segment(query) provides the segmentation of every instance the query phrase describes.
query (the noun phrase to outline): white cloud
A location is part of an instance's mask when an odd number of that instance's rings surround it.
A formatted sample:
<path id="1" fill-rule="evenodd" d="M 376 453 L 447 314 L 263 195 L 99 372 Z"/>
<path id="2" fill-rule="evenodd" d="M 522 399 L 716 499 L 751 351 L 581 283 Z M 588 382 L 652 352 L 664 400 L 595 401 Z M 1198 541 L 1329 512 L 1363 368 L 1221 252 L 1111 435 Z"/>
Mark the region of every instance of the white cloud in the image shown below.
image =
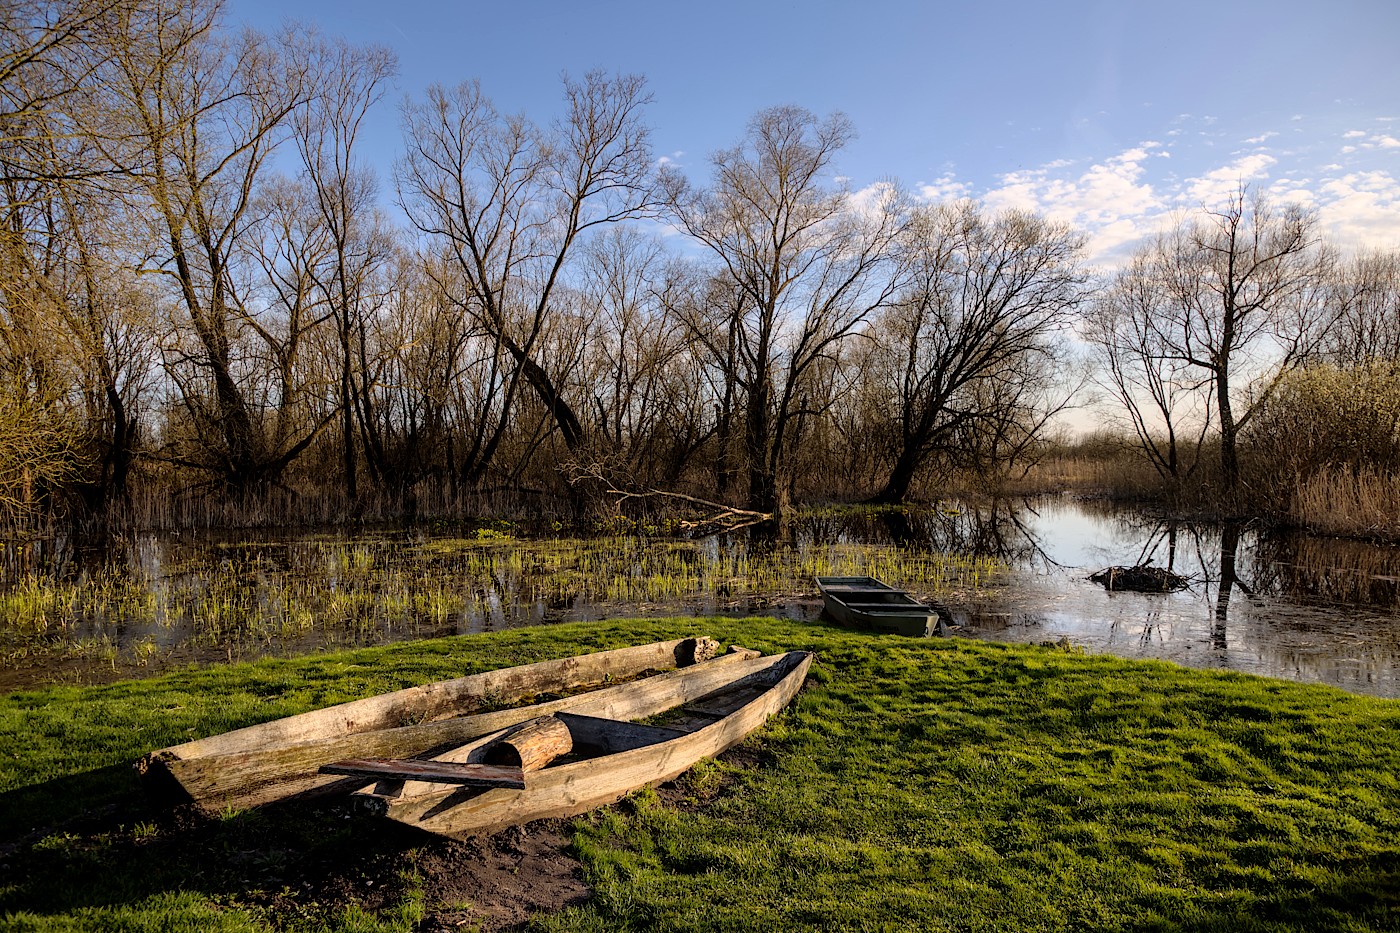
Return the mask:
<path id="1" fill-rule="evenodd" d="M 1259 145 L 1279 135 L 1276 131 L 1268 131 L 1256 136 L 1245 139 L 1246 144 Z"/>
<path id="2" fill-rule="evenodd" d="M 856 213 L 870 217 L 875 215 L 880 208 L 888 205 L 899 196 L 899 189 L 892 182 L 880 181 L 850 192 L 846 196 L 846 204 Z"/>
<path id="3" fill-rule="evenodd" d="M 1347 139 L 1352 139 L 1363 138 L 1368 134 L 1364 131 L 1358 130 L 1351 130 L 1342 134 L 1342 138 Z"/>
<path id="4" fill-rule="evenodd" d="M 1386 171 L 1353 172 L 1325 181 L 1319 188 L 1319 219 L 1333 241 L 1342 248 L 1355 249 L 1369 247 L 1400 248 L 1400 181 Z"/>
<path id="5" fill-rule="evenodd" d="M 1400 173 L 1394 164 L 1394 150 L 1400 147 L 1400 136 L 1348 130 L 1347 158 L 1329 162 L 1324 137 L 1287 150 L 1244 149 L 1228 157 L 1192 132 L 1190 141 L 1174 138 L 1175 128 L 1157 141 L 1145 141 L 1109 157 L 1091 161 L 1059 160 L 1003 174 L 988 188 L 975 187 L 950 172 L 915 189 L 918 197 L 929 202 L 977 196 L 991 209 L 1019 208 L 1072 224 L 1087 234 L 1089 261 L 1101 267 L 1119 267 L 1137 247 L 1169 225 L 1175 215 L 1218 206 L 1237 195 L 1241 185 L 1266 192 L 1274 204 L 1297 203 L 1316 211 L 1325 236 L 1344 250 L 1366 247 L 1400 248 Z M 1245 141 L 1257 145 L 1278 134 L 1268 130 Z"/>
<path id="6" fill-rule="evenodd" d="M 1092 165 L 1075 175 L 1062 174 L 1072 163 L 1057 161 L 1038 168 L 1005 174 L 998 185 L 984 194 L 983 199 L 991 209 L 1021 209 L 1039 212 L 1052 219 L 1070 223 L 1088 232 L 1088 253 L 1095 262 L 1115 262 L 1126 246 L 1151 233 L 1158 225 L 1158 216 L 1168 208 L 1145 178 L 1150 161 L 1169 157 L 1161 143 L 1152 139 Z"/>
<path id="7" fill-rule="evenodd" d="M 963 199 L 973 196 L 972 186 L 968 183 L 959 181 L 951 173 L 947 173 L 932 182 L 921 182 L 916 187 L 916 196 L 921 200 L 928 202 L 938 202 Z"/>
<path id="8" fill-rule="evenodd" d="M 1262 153 L 1254 153 L 1240 158 L 1229 164 L 1216 168 L 1185 182 L 1181 200 L 1188 206 L 1194 207 L 1198 205 L 1217 206 L 1234 196 L 1242 184 L 1268 177 L 1268 169 L 1278 161 L 1273 157 Z"/>

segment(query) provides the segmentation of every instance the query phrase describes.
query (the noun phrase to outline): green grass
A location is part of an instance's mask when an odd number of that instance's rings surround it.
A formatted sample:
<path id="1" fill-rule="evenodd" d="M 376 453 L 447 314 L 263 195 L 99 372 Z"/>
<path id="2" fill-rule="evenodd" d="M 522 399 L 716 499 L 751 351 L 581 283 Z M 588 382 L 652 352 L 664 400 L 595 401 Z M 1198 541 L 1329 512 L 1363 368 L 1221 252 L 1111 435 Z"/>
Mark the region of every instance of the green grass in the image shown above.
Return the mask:
<path id="1" fill-rule="evenodd" d="M 99 687 L 53 687 L 0 699 L 0 839 L 23 839 L 0 864 L 0 929 L 412 930 L 435 910 L 430 887 L 414 869 L 421 841 L 394 837 L 328 810 L 236 813 L 206 826 L 185 827 L 146 811 L 125 764 L 154 747 L 321 705 L 461 672 L 701 631 L 769 651 L 801 646 L 820 653 L 806 690 L 734 760 L 701 765 L 665 800 L 651 790 L 573 822 L 573 847 L 595 892 L 588 903 L 532 922 L 545 930 L 1392 930 L 1400 928 L 1400 705 L 1314 686 L 1083 655 L 1050 648 L 874 636 L 794 622 L 674 619 L 557 626 L 187 672 Z M 305 883 L 333 853 L 364 852 L 353 868 L 364 897 L 330 899 Z"/>

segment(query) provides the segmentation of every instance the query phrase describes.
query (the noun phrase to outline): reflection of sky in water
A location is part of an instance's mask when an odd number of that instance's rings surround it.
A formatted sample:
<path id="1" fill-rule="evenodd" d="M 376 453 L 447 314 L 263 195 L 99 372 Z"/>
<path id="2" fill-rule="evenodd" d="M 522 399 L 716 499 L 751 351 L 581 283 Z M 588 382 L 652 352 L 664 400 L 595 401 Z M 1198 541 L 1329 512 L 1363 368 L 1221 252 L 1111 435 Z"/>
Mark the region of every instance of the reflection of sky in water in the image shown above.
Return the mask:
<path id="1" fill-rule="evenodd" d="M 1400 617 L 1388 578 L 1400 569 L 1400 549 L 1301 538 L 1267 541 L 1247 530 L 1239 542 L 1235 568 L 1241 581 L 1220 601 L 1221 535 L 1214 527 L 1178 531 L 1174 557 L 1163 530 L 1138 514 L 1070 500 L 1043 501 L 1019 517 L 1039 551 L 1032 559 L 1017 559 L 1006 586 L 971 596 L 952 608 L 971 633 L 995 639 L 1038 642 L 1065 639 L 1094 651 L 1325 683 L 1372 695 L 1400 697 Z M 1171 566 L 1194 581 L 1190 589 L 1172 595 L 1110 592 L 1086 579 L 1088 574 L 1111 565 L 1133 565 L 1144 552 L 1159 566 Z"/>
<path id="2" fill-rule="evenodd" d="M 668 574 L 719 562 L 718 578 L 741 574 L 755 554 L 831 556 L 871 544 L 904 556 L 948 552 L 999 557 L 1013 568 L 1004 583 L 944 599 L 969 635 L 1035 643 L 1067 639 L 1092 651 L 1326 683 L 1363 693 L 1400 698 L 1400 548 L 1245 529 L 1238 537 L 1235 566 L 1239 582 L 1221 602 L 1222 528 L 1209 525 L 1166 527 L 1141 512 L 1101 502 L 1058 499 L 903 511 L 839 511 L 804 517 L 787 543 L 760 545 L 741 537 L 686 543 L 626 538 L 576 542 L 555 556 L 577 560 L 596 543 L 607 554 L 584 567 L 541 560 L 550 543 L 523 539 L 480 549 L 419 533 L 221 539 L 196 536 L 140 536 L 113 559 L 137 581 L 138 603 L 95 599 L 66 635 L 130 652 L 143 643 L 162 649 L 157 663 L 283 654 L 557 622 L 684 613 L 816 618 L 822 610 L 808 575 L 783 579 L 749 595 L 720 586 L 671 596 L 627 597 L 580 589 L 582 579 L 598 582 L 618 560 L 637 577 L 641 553 L 678 554 L 684 565 L 661 567 Z M 1107 592 L 1086 577 L 1110 565 L 1132 565 L 1145 557 L 1191 578 L 1191 589 L 1170 595 Z M 920 578 L 917 560 L 895 581 L 926 597 L 940 588 L 938 582 Z M 426 589 L 442 597 L 437 615 L 413 601 Z M 108 571 L 87 569 L 70 554 L 72 579 Z"/>

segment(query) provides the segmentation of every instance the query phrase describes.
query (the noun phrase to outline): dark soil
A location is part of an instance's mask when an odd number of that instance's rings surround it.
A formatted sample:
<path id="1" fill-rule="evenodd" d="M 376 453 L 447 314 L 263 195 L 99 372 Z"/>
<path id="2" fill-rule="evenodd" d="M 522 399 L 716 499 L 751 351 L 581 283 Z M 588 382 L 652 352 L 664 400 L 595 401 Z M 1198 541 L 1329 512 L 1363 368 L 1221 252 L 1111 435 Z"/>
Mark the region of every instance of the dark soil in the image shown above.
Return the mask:
<path id="1" fill-rule="evenodd" d="M 552 913 L 586 901 L 591 891 L 583 879 L 581 865 L 566 852 L 568 844 L 561 821 L 539 821 L 486 837 L 479 837 L 460 842 L 440 842 L 421 850 L 415 864 L 424 879 L 428 912 L 419 933 L 445 933 L 465 927 L 487 931 L 513 930 L 534 915 Z"/>
<path id="2" fill-rule="evenodd" d="M 343 804 L 313 807 L 284 805 L 246 812 L 227 819 L 211 818 L 188 808 L 150 813 L 136 824 L 98 815 L 0 851 L 0 871 L 10 888 L 0 893 L 0 915 L 17 909 L 60 914 L 79 907 L 111 905 L 174 889 L 199 891 L 217 902 L 261 912 L 275 928 L 313 925 L 340 915 L 351 904 L 376 912 L 400 903 L 413 876 L 421 879 L 427 914 L 420 931 L 471 929 L 498 931 L 515 929 L 536 913 L 550 913 L 588 899 L 581 865 L 569 855 L 565 821 L 541 821 L 461 843 L 353 817 Z"/>

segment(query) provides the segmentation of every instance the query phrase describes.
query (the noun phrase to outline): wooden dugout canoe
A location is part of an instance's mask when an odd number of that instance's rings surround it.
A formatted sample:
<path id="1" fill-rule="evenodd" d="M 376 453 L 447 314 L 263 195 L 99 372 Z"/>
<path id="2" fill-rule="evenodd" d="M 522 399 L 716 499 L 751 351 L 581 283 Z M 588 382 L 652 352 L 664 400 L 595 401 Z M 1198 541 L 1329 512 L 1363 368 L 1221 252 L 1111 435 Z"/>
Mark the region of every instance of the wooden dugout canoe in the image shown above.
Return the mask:
<path id="1" fill-rule="evenodd" d="M 823 599 L 826 612 L 839 622 L 880 632 L 914 636 L 929 636 L 938 634 L 939 616 L 935 609 L 920 602 L 907 594 L 869 576 L 834 577 L 825 576 L 815 578 Z"/>
<path id="2" fill-rule="evenodd" d="M 706 636 L 622 648 L 491 671 L 400 690 L 263 723 L 155 751 L 136 763 L 145 784 L 156 796 L 174 803 L 193 803 L 209 811 L 255 806 L 289 798 L 352 790 L 365 782 L 320 774 L 321 765 L 346 758 L 381 756 L 407 758 L 445 750 L 540 714 L 535 709 L 564 709 L 581 698 L 567 697 L 519 712 L 519 705 L 543 695 L 572 692 L 703 662 L 718 655 L 722 646 Z M 488 707 L 509 707 L 483 713 Z"/>
<path id="3" fill-rule="evenodd" d="M 711 757 L 741 742 L 793 698 L 803 683 L 811 661 L 811 653 L 798 651 L 766 657 L 730 656 L 639 681 L 594 694 L 569 708 L 547 716 L 563 724 L 570 735 L 572 754 L 523 775 L 524 787 L 479 787 L 415 777 L 414 770 L 441 763 L 447 776 L 451 765 L 490 768 L 491 753 L 506 733 L 490 734 L 428 761 L 416 761 L 396 775 L 390 763 L 380 763 L 381 782 L 352 795 L 361 810 L 428 832 L 459 838 L 489 832 L 537 819 L 573 816 L 606 805 L 641 787 L 674 779 L 703 758 Z M 644 725 L 634 721 L 672 712 L 665 725 Z"/>

